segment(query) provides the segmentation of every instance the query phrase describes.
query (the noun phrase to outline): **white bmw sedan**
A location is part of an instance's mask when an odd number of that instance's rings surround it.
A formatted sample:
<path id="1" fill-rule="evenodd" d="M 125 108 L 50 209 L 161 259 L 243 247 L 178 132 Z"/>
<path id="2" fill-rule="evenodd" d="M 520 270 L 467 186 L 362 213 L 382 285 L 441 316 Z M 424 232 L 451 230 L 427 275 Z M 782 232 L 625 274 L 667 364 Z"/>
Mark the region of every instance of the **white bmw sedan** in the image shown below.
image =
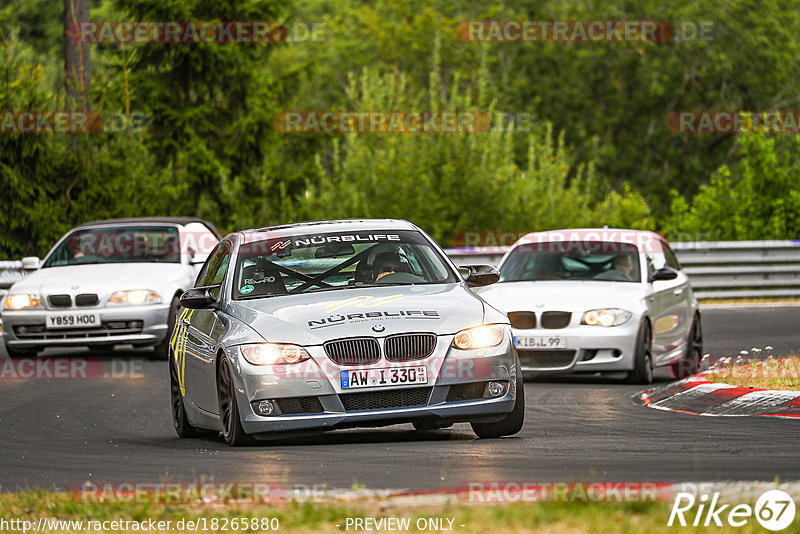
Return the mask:
<path id="1" fill-rule="evenodd" d="M 702 354 L 702 333 L 700 313 L 687 276 L 683 273 L 675 255 L 664 238 L 652 232 L 604 229 L 581 229 L 541 232 L 528 234 L 515 243 L 502 259 L 499 268 L 502 277 L 498 284 L 476 290 L 488 303 L 508 314 L 523 373 L 627 372 L 629 382 L 644 384 L 652 382 L 654 367 L 666 366 L 673 377 L 683 377 L 697 372 Z"/>
<path id="2" fill-rule="evenodd" d="M 89 222 L 73 229 L 59 240 L 43 261 L 33 257 L 22 260 L 39 269 L 13 284 L 4 300 L 2 309 L 3 339 L 7 353 L 13 357 L 31 356 L 48 347 L 86 347 L 95 352 L 104 353 L 118 345 L 151 346 L 156 350 L 144 352 L 145 358 L 168 359 L 169 334 L 174 327 L 181 294 L 192 286 L 200 266 L 220 239 L 216 228 L 206 221 L 189 217 L 150 217 Z"/>

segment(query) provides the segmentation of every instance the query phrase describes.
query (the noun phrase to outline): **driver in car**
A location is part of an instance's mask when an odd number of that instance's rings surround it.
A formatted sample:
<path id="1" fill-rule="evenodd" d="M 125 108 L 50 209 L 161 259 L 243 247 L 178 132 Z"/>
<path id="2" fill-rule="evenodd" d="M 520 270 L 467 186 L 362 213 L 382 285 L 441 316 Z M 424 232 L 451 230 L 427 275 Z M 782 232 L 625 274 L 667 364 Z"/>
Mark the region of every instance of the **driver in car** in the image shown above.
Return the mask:
<path id="1" fill-rule="evenodd" d="M 620 254 L 614 257 L 613 264 L 613 270 L 620 272 L 624 276 L 626 280 L 634 280 L 633 273 L 634 267 L 631 254 Z"/>
<path id="2" fill-rule="evenodd" d="M 375 269 L 376 275 L 375 282 L 386 276 L 391 274 L 407 272 L 400 257 L 400 255 L 394 252 L 384 252 L 377 255 L 375 261 Z"/>

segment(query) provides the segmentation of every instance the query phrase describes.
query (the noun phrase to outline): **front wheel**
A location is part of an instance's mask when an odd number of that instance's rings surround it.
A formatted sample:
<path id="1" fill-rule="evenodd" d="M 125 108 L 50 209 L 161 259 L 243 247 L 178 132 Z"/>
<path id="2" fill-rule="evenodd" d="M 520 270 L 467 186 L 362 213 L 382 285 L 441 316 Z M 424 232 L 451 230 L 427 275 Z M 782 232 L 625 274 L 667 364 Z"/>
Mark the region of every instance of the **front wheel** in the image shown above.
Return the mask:
<path id="1" fill-rule="evenodd" d="M 183 396 L 181 392 L 178 375 L 176 367 L 177 363 L 172 359 L 169 364 L 170 370 L 170 391 L 173 426 L 179 438 L 188 438 L 198 436 L 199 432 L 195 427 L 191 425 L 188 419 L 183 401 Z"/>
<path id="2" fill-rule="evenodd" d="M 512 435 L 516 434 L 522 429 L 525 413 L 524 383 L 520 369 L 518 364 L 515 384 L 516 396 L 514 407 L 512 411 L 499 421 L 491 423 L 487 423 L 471 422 L 472 431 L 480 438 L 486 439 Z"/>
<path id="3" fill-rule="evenodd" d="M 652 344 L 652 337 L 650 324 L 647 320 L 643 320 L 638 332 L 634 360 L 634 369 L 628 373 L 627 382 L 633 384 L 647 385 L 653 383 Z"/>
<path id="4" fill-rule="evenodd" d="M 250 444 L 254 441 L 253 437 L 245 433 L 240 418 L 237 398 L 235 388 L 232 377 L 230 364 L 227 357 L 223 355 L 219 364 L 217 384 L 220 416 L 222 425 L 222 433 L 223 437 L 228 444 L 232 446 L 240 446 Z"/>

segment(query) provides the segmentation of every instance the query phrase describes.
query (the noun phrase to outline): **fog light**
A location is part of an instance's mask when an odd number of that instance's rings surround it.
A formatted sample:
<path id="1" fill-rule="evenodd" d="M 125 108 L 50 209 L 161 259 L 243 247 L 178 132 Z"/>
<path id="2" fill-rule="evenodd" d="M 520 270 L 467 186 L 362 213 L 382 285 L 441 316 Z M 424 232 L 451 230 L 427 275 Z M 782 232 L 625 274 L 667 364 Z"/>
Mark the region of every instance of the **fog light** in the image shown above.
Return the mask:
<path id="1" fill-rule="evenodd" d="M 257 403 L 257 410 L 259 414 L 264 416 L 268 416 L 273 414 L 275 408 L 273 402 L 269 400 L 265 400 Z"/>
<path id="2" fill-rule="evenodd" d="M 488 386 L 488 392 L 491 397 L 498 397 L 502 395 L 505 391 L 505 384 L 501 382 L 490 382 Z"/>

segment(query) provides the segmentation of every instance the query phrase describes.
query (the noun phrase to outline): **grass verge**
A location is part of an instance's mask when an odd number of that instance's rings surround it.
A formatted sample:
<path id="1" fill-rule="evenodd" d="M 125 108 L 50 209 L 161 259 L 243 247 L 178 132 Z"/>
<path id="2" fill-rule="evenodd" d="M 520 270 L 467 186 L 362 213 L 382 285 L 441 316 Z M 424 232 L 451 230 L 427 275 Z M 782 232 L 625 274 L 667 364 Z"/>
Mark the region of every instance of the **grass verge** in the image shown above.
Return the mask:
<path id="1" fill-rule="evenodd" d="M 780 390 L 800 390 L 800 357 L 796 356 L 777 358 L 771 356 L 765 359 L 753 360 L 744 360 L 728 358 L 722 358 L 709 368 L 712 372 L 706 376 L 709 381 L 717 383 L 724 383 L 736 386 Z"/>
<path id="2" fill-rule="evenodd" d="M 709 529 L 701 527 L 667 527 L 671 504 L 664 502 L 613 504 L 604 503 L 469 505 L 451 503 L 436 505 L 418 504 L 411 506 L 393 501 L 367 499 L 344 503 L 288 503 L 276 505 L 264 505 L 128 503 L 86 503 L 75 499 L 70 494 L 44 491 L 0 494 L 0 516 L 6 521 L 17 519 L 38 523 L 40 517 L 84 521 L 79 529 L 75 526 L 43 530 L 37 532 L 142 532 L 146 530 L 122 526 L 116 529 L 91 530 L 86 521 L 172 521 L 173 528 L 160 530 L 156 532 L 187 531 L 185 521 L 205 521 L 208 531 L 225 532 L 337 533 L 370 531 L 366 529 L 346 528 L 348 518 L 409 518 L 409 530 L 395 529 L 394 532 L 441 532 L 495 534 L 534 532 L 561 533 L 624 533 L 701 532 Z M 259 525 L 254 528 L 232 528 L 232 522 L 222 529 L 223 520 L 260 520 L 276 518 L 279 524 L 276 531 Z M 721 533 L 734 532 L 741 534 L 764 531 L 754 519 L 743 527 L 714 527 L 713 531 Z M 417 528 L 417 520 L 440 519 L 445 529 Z M 800 533 L 800 522 L 795 521 L 784 533 Z M 177 529 L 177 523 L 184 519 L 184 529 Z M 218 521 L 216 529 L 210 530 L 214 518 Z M 392 531 L 388 529 L 376 529 L 372 532 Z"/>

